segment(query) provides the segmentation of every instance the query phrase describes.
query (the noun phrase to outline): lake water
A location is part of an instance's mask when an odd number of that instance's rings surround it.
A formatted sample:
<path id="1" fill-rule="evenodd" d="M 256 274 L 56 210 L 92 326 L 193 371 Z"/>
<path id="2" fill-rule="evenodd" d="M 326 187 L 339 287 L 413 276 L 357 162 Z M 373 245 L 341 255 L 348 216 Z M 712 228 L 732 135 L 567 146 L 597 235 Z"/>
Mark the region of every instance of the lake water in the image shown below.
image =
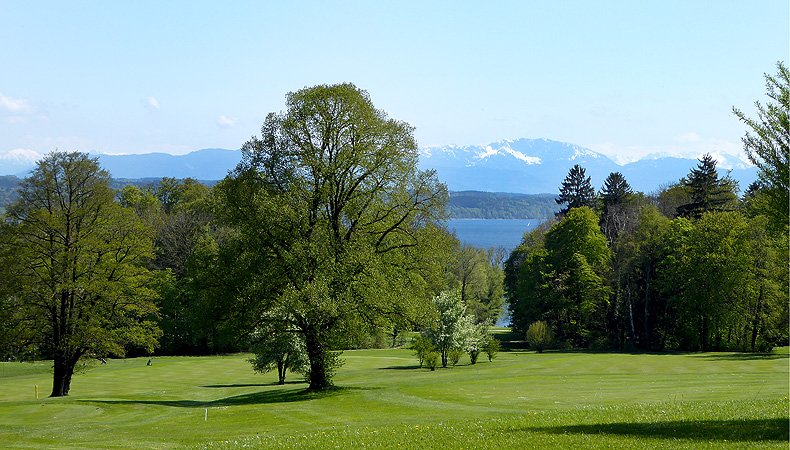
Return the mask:
<path id="1" fill-rule="evenodd" d="M 518 246 L 524 233 L 532 229 L 543 221 L 539 219 L 522 219 L 504 220 L 482 219 L 453 219 L 448 221 L 448 228 L 455 231 L 459 240 L 463 243 L 468 243 L 476 247 L 488 248 L 493 247 L 505 247 L 507 254 Z"/>

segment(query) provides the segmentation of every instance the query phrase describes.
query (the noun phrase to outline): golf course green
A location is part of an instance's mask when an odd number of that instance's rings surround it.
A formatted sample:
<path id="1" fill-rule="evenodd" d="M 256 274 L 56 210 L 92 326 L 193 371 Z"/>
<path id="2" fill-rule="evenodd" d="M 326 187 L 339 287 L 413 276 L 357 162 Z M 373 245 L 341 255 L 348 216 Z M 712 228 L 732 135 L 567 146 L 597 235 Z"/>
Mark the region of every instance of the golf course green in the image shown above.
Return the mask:
<path id="1" fill-rule="evenodd" d="M 205 357 L 157 357 L 147 366 L 148 358 L 120 359 L 94 364 L 84 373 L 74 376 L 70 397 L 47 398 L 51 385 L 50 362 L 3 362 L 0 380 L 0 448 L 56 449 L 285 448 L 470 448 L 490 449 L 559 448 L 788 448 L 788 348 L 780 348 L 769 354 L 707 353 L 650 354 L 549 351 L 540 354 L 529 351 L 500 352 L 491 363 L 483 356 L 476 365 L 469 365 L 468 357 L 455 367 L 431 371 L 417 367 L 417 359 L 406 349 L 344 351 L 345 365 L 338 371 L 333 389 L 319 393 L 307 393 L 301 375 L 289 373 L 285 386 L 276 385 L 277 373 L 254 374 L 245 354 Z"/>

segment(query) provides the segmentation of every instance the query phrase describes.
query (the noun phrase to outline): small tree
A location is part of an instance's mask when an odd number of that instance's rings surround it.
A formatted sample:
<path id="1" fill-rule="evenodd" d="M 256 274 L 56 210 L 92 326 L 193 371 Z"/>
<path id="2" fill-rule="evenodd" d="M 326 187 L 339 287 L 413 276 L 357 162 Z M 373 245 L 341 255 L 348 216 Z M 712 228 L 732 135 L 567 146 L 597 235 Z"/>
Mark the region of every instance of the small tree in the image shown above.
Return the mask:
<path id="1" fill-rule="evenodd" d="M 416 356 L 418 357 L 419 363 L 420 368 L 422 368 L 428 354 L 435 351 L 433 344 L 430 339 L 422 335 L 419 335 L 412 339 L 412 343 L 411 348 Z"/>
<path id="2" fill-rule="evenodd" d="M 545 321 L 537 321 L 530 325 L 526 333 L 526 340 L 538 353 L 542 353 L 543 350 L 551 346 L 553 339 L 553 334 L 550 328 Z"/>
<path id="3" fill-rule="evenodd" d="M 470 364 L 472 365 L 476 364 L 478 357 L 488 343 L 488 342 L 492 337 L 490 334 L 487 324 L 481 323 L 476 326 L 474 334 L 470 340 L 467 350 L 470 357 Z"/>
<path id="4" fill-rule="evenodd" d="M 278 372 L 278 385 L 285 385 L 286 371 L 304 373 L 307 366 L 307 358 L 304 343 L 299 335 L 292 332 L 271 330 L 267 332 L 261 331 L 253 337 L 259 339 L 253 350 L 255 357 L 249 360 L 256 373 L 267 373 L 276 367 Z"/>
<path id="5" fill-rule="evenodd" d="M 483 349 L 487 355 L 490 363 L 496 356 L 500 349 L 501 345 L 500 340 L 493 336 L 489 336 L 489 338 L 484 348 Z"/>
<path id="6" fill-rule="evenodd" d="M 438 364 L 439 353 L 433 350 L 426 353 L 425 358 L 425 363 L 426 367 L 430 369 L 431 371 L 435 371 Z"/>
<path id="7" fill-rule="evenodd" d="M 447 367 L 450 351 L 457 348 L 463 351 L 468 348 L 469 343 L 475 332 L 474 318 L 466 314 L 466 307 L 463 302 L 459 290 L 445 291 L 435 298 L 433 303 L 437 310 L 438 318 L 424 333 L 425 337 L 430 340 L 441 356 L 442 362 L 442 367 Z"/>

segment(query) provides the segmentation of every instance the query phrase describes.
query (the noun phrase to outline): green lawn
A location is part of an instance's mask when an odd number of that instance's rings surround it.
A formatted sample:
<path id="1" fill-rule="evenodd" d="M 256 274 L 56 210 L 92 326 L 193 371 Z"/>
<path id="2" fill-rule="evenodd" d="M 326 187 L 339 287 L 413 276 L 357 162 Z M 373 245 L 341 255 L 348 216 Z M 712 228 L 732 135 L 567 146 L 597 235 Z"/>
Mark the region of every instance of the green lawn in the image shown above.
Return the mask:
<path id="1" fill-rule="evenodd" d="M 478 364 L 431 371 L 416 368 L 416 360 L 408 350 L 365 350 L 344 352 L 345 365 L 336 375 L 337 388 L 322 394 L 306 394 L 300 377 L 292 375 L 285 386 L 276 386 L 276 374 L 257 375 L 252 371 L 245 355 L 194 358 L 182 357 L 154 358 L 152 366 L 146 366 L 147 358 L 110 361 L 74 378 L 69 398 L 47 399 L 51 386 L 48 363 L 0 363 L 0 448 L 73 449 L 96 448 L 361 448 L 486 448 L 497 449 L 558 447 L 613 448 L 788 448 L 788 353 L 786 348 L 769 355 L 712 353 L 698 354 L 637 354 L 574 352 L 503 352 L 490 364 L 483 356 Z M 35 399 L 35 385 L 39 386 L 40 399 Z"/>

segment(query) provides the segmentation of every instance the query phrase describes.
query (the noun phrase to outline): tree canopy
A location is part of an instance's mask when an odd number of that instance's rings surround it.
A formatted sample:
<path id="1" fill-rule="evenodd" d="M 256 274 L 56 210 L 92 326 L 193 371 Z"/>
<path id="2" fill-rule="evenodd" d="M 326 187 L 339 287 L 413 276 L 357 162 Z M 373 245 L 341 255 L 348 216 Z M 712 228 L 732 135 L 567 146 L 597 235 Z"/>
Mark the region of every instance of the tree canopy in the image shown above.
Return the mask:
<path id="1" fill-rule="evenodd" d="M 392 119 L 374 107 L 367 93 L 350 84 L 316 86 L 288 94 L 286 112 L 269 114 L 263 124 L 260 138 L 254 137 L 242 147 L 243 160 L 233 173 L 215 188 L 218 219 L 236 231 L 218 251 L 213 264 L 222 264 L 222 251 L 229 252 L 238 276 L 224 276 L 229 271 L 223 264 L 222 275 L 215 284 L 234 300 L 233 311 L 246 313 L 252 326 L 275 312 L 278 321 L 286 322 L 303 336 L 309 363 L 310 390 L 321 390 L 332 383 L 324 364 L 330 351 L 369 327 L 384 326 L 401 317 L 415 322 L 441 282 L 444 260 L 440 257 L 450 245 L 450 236 L 439 226 L 446 217 L 447 191 L 432 172 L 417 171 L 417 147 L 411 125 Z"/>
<path id="2" fill-rule="evenodd" d="M 559 197 L 555 200 L 558 205 L 566 205 L 557 213 L 558 217 L 564 216 L 571 209 L 585 206 L 590 207 L 595 207 L 595 191 L 591 183 L 591 178 L 586 175 L 586 170 L 577 164 L 570 169 L 568 174 L 563 181 L 561 185 Z"/>
<path id="3" fill-rule="evenodd" d="M 14 286 L 6 291 L 6 306 L 27 344 L 34 344 L 54 359 L 52 397 L 68 395 L 75 366 L 81 357 L 87 354 L 106 355 L 110 354 L 123 355 L 128 345 L 135 345 L 152 352 L 161 333 L 154 322 L 157 313 L 154 301 L 156 294 L 151 288 L 152 274 L 141 265 L 152 253 L 150 231 L 131 209 L 124 208 L 114 201 L 114 193 L 109 186 L 109 174 L 99 167 L 97 160 L 80 153 L 51 153 L 41 160 L 30 176 L 20 184 L 18 199 L 9 207 L 2 229 L 2 263 L 6 271 L 2 284 Z"/>

